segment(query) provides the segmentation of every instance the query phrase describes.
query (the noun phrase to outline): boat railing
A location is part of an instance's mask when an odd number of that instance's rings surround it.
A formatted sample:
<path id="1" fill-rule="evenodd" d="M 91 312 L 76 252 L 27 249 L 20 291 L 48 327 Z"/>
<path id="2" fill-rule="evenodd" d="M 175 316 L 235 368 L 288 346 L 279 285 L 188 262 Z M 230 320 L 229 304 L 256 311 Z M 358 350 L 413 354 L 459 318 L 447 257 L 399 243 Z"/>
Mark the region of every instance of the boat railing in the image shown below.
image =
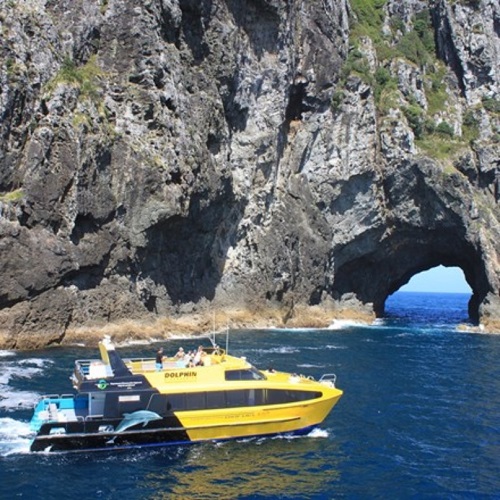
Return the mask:
<path id="1" fill-rule="evenodd" d="M 226 354 L 226 350 L 216 345 L 217 346 L 208 347 L 204 347 L 203 349 L 206 353 L 210 355 L 223 356 Z"/>
<path id="2" fill-rule="evenodd" d="M 49 394 L 47 395 L 43 395 L 34 405 L 34 413 L 30 423 L 30 427 L 32 431 L 38 431 L 44 422 L 53 421 L 58 422 L 67 421 L 69 417 L 73 421 L 76 417 L 74 411 L 74 394 L 64 394 L 60 395 L 56 394 Z"/>
<path id="3" fill-rule="evenodd" d="M 106 378 L 114 375 L 110 366 L 98 359 L 80 359 L 75 361 L 74 373 L 76 380 L 76 386 L 84 380 Z M 123 360 L 126 366 L 134 373 L 142 373 L 156 370 L 156 362 L 154 357 L 139 357 L 137 358 L 124 358 Z M 183 360 L 176 359 L 175 357 L 167 357 L 163 363 L 163 369 L 168 369 L 185 368 L 185 364 L 183 364 Z M 203 349 L 206 354 L 219 357 L 223 360 L 226 353 L 225 349 L 218 346 L 203 347 Z"/>
<path id="4" fill-rule="evenodd" d="M 103 414 L 92 414 L 94 415 L 89 415 L 85 416 L 84 420 L 85 422 L 90 421 L 100 420 L 103 418 Z"/>
<path id="5" fill-rule="evenodd" d="M 142 373 L 150 371 L 156 371 L 156 362 L 155 358 L 148 357 L 150 358 L 128 358 L 124 359 L 124 362 L 129 369 L 134 373 Z M 163 361 L 163 370 L 182 369 L 187 367 L 185 359 L 179 359 L 175 357 L 166 357 Z M 203 350 L 207 355 L 220 357 L 222 360 L 225 355 L 225 350 L 217 346 L 218 347 L 204 347 Z"/>
<path id="6" fill-rule="evenodd" d="M 64 400 L 74 400 L 74 394 L 64 394 L 60 395 L 56 394 L 50 394 L 46 395 L 42 395 L 34 404 L 34 408 L 41 404 L 48 407 L 49 404 L 58 403 L 62 403 L 64 406 Z"/>
<path id="7" fill-rule="evenodd" d="M 74 373 L 77 379 L 81 382 L 85 379 L 96 379 L 109 377 L 113 375 L 113 372 L 110 366 L 102 361 L 97 359 L 81 359 L 75 361 L 75 366 Z"/>
<path id="8" fill-rule="evenodd" d="M 90 365 L 93 360 L 76 360 L 75 363 L 75 373 L 79 374 L 80 375 L 82 379 L 89 375 L 89 369 Z"/>
<path id="9" fill-rule="evenodd" d="M 155 358 L 128 358 L 124 360 L 125 365 L 134 373 L 140 373 L 154 371 L 156 370 L 156 362 Z M 163 369 L 176 368 L 182 367 L 179 364 L 181 361 L 174 358 L 166 358 L 163 362 Z"/>
<path id="10" fill-rule="evenodd" d="M 134 373 L 140 373 L 150 371 L 155 371 L 155 358 L 147 357 L 149 358 L 124 358 L 123 360 L 126 366 Z"/>
<path id="11" fill-rule="evenodd" d="M 335 387 L 336 379 L 336 374 L 332 373 L 326 373 L 328 374 L 324 374 L 320 377 L 319 382 L 329 386 Z"/>

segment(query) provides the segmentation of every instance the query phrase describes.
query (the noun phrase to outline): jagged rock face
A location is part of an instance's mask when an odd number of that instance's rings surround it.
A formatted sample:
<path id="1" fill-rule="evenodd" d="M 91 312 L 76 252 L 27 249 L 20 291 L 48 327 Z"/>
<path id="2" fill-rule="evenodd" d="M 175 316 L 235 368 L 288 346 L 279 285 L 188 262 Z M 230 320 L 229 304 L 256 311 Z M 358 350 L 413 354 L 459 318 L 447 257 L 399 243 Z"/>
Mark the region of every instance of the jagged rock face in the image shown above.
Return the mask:
<path id="1" fill-rule="evenodd" d="M 384 5 L 382 30 L 393 47 L 402 47 L 423 14 L 431 21 L 437 61 L 421 65 L 400 55 L 383 60 L 377 40 L 361 35 L 352 49 L 357 10 L 345 0 L 322 2 L 270 0 L 170 0 L 134 2 L 127 0 L 21 0 L 1 5 L 0 140 L 0 326 L 14 346 L 19 338 L 40 331 L 48 343 L 59 341 L 71 326 L 177 314 L 207 307 L 258 307 L 264 305 L 329 304 L 336 308 L 351 307 L 383 313 L 385 299 L 418 272 L 440 264 L 461 267 L 474 293 L 470 306 L 470 316 L 500 318 L 498 261 L 500 176 L 499 169 L 500 10 L 496 1 L 434 1 L 427 13 L 428 2 L 391 0 Z M 419 135 L 420 122 L 411 119 L 415 107 L 454 138 L 445 157 L 435 156 Z M 353 54 L 364 62 L 372 79 L 346 69 Z M 441 81 L 430 83 L 430 65 L 441 68 Z M 463 139 L 473 122 L 476 133 L 472 139 Z M 379 91 L 384 74 L 392 83 Z M 432 85 L 441 88 L 441 94 L 431 93 Z"/>

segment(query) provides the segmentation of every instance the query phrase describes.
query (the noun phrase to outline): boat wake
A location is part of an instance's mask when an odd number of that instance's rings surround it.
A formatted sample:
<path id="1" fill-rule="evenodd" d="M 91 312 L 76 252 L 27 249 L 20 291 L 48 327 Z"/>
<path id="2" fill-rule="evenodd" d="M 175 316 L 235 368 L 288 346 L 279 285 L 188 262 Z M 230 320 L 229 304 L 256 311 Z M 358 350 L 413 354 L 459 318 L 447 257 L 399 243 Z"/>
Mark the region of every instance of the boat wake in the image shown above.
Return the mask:
<path id="1" fill-rule="evenodd" d="M 315 427 L 308 435 L 307 433 L 307 437 L 312 438 L 327 438 L 329 437 L 329 433 L 326 429 L 316 428 Z"/>
<path id="2" fill-rule="evenodd" d="M 325 429 L 320 428 L 316 427 L 306 434 L 300 434 L 290 433 L 280 434 L 273 437 L 270 439 L 284 439 L 289 440 L 309 438 L 329 438 L 329 432 Z"/>
<path id="3" fill-rule="evenodd" d="M 0 418 L 0 456 L 3 457 L 15 454 L 29 453 L 30 444 L 32 435 L 32 431 L 30 429 L 29 423 L 25 422 L 21 422 L 8 417 L 6 418 Z"/>
<path id="4" fill-rule="evenodd" d="M 278 440 L 276 441 L 283 440 L 288 441 L 312 438 L 314 439 L 319 438 L 328 438 L 330 434 L 328 430 L 316 427 L 306 434 L 289 433 L 285 433 L 268 436 L 254 436 L 236 439 L 235 442 L 242 443 L 253 443 L 257 445 L 261 445 L 269 441 Z M 212 444 L 217 447 L 221 447 L 228 446 L 233 440 L 222 440 L 213 442 Z"/>

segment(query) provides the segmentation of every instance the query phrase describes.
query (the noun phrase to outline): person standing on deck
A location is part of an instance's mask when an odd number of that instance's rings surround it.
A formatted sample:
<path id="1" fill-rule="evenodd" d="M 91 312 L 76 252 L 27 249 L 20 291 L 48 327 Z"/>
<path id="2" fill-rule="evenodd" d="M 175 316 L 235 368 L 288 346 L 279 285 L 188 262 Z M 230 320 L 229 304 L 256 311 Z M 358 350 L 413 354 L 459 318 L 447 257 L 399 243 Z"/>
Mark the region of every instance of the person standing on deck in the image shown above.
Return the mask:
<path id="1" fill-rule="evenodd" d="M 163 367 L 163 357 L 164 359 L 163 352 L 163 347 L 160 347 L 156 354 L 156 371 L 161 371 Z"/>

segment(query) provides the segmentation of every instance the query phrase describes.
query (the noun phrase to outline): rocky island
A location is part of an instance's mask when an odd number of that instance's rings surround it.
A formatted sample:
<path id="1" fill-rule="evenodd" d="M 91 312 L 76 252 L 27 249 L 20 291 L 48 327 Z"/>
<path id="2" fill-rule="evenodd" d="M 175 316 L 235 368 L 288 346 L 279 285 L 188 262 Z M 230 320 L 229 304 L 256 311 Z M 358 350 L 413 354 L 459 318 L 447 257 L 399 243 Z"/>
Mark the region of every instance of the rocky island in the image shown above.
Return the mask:
<path id="1" fill-rule="evenodd" d="M 102 331 L 151 336 L 211 327 L 212 321 L 234 325 L 325 325 L 334 318 L 382 316 L 386 298 L 420 272 L 438 265 L 461 267 L 473 293 L 468 307 L 471 320 L 495 327 L 500 319 L 500 4 L 493 0 L 146 0 L 3 0 L 0 8 L 0 348 L 31 348 L 71 341 Z"/>

